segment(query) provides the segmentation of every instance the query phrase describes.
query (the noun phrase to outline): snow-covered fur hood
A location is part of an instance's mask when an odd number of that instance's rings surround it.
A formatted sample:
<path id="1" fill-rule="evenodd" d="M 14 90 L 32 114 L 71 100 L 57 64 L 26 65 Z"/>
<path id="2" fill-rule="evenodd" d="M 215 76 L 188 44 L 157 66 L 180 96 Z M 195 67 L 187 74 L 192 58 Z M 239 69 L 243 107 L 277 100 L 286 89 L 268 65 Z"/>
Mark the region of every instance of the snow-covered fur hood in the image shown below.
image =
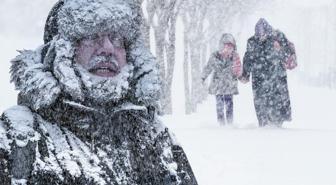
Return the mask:
<path id="1" fill-rule="evenodd" d="M 127 1 L 123 0 L 64 0 L 64 5 L 60 9 L 58 13 L 58 30 L 60 34 L 66 38 L 73 39 L 79 39 L 83 37 L 88 36 L 100 32 L 116 32 L 129 39 L 133 39 L 137 34 L 140 23 L 137 12 L 132 10 L 130 6 Z"/>
<path id="2" fill-rule="evenodd" d="M 52 33 L 48 35 L 54 35 L 49 42 L 35 50 L 28 50 L 22 51 L 16 58 L 12 60 L 11 73 L 11 80 L 15 85 L 16 89 L 20 91 L 20 97 L 26 100 L 25 104 L 34 110 L 45 108 L 53 104 L 61 96 L 70 96 L 72 100 L 79 102 L 84 101 L 85 97 L 83 90 L 83 85 L 78 71 L 74 68 L 74 60 L 76 39 L 89 34 L 94 34 L 100 31 L 119 32 L 126 33 L 126 31 L 130 31 L 128 35 L 124 35 L 127 43 L 127 60 L 130 71 L 130 76 L 127 83 L 122 88 L 128 88 L 131 94 L 124 98 L 128 98 L 131 103 L 148 106 L 151 105 L 156 105 L 159 98 L 161 82 L 157 64 L 154 58 L 145 44 L 139 31 L 137 24 L 138 18 L 132 14 L 132 9 L 127 5 L 126 1 L 112 0 L 64 0 L 59 12 L 57 20 L 59 25 L 53 28 L 58 30 L 58 34 Z"/>

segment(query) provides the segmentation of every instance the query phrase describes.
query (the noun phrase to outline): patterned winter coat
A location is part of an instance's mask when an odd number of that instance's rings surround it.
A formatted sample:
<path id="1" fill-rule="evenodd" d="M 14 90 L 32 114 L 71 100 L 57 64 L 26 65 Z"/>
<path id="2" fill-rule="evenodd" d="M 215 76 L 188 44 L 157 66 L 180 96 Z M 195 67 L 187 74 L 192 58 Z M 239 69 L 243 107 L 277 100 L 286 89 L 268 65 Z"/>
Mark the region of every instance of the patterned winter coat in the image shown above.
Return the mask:
<path id="1" fill-rule="evenodd" d="M 239 56 L 237 52 L 237 48 L 235 39 L 232 35 L 228 33 L 224 33 L 219 41 L 219 45 L 218 50 L 211 55 L 209 60 L 207 64 L 203 69 L 202 78 L 203 82 L 212 72 L 213 74 L 212 79 L 209 88 L 209 93 L 215 95 L 234 95 L 238 94 L 238 78 L 241 74 L 241 64 Z M 224 47 L 227 43 L 234 47 L 234 51 L 231 58 L 226 59 L 221 56 L 220 51 L 223 51 Z"/>
<path id="2" fill-rule="evenodd" d="M 238 79 L 240 71 L 240 62 L 238 54 L 234 53 L 235 57 L 233 57 L 229 59 L 223 59 L 223 57 L 218 53 L 220 52 L 216 52 L 211 55 L 211 56 L 208 62 L 203 71 L 202 78 L 202 79 L 206 79 L 211 73 L 213 73 L 209 88 L 209 93 L 215 95 L 236 95 L 239 93 L 238 90 Z"/>

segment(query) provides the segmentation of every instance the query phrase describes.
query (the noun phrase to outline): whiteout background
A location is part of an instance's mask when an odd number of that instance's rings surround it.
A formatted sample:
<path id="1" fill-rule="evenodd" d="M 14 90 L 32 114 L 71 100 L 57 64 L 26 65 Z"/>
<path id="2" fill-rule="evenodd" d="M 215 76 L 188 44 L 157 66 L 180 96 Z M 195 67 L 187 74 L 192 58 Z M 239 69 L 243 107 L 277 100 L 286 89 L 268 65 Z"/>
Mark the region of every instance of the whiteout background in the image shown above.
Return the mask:
<path id="1" fill-rule="evenodd" d="M 314 78 L 336 66 L 336 36 L 335 13 L 336 9 L 334 0 L 300 0 L 296 1 L 286 0 L 275 0 L 271 7 L 264 8 L 250 15 L 248 19 L 239 21 L 229 30 L 233 30 L 234 34 L 239 33 L 238 44 L 238 50 L 242 57 L 245 51 L 246 41 L 254 33 L 254 25 L 259 17 L 265 17 L 276 28 L 280 29 L 296 44 L 299 61 L 299 68 L 289 73 L 289 85 L 293 111 L 293 122 L 285 124 L 285 129 L 258 129 L 253 104 L 251 85 L 239 85 L 240 95 L 235 97 L 235 127 L 219 127 L 216 122 L 214 97 L 210 96 L 199 108 L 197 114 L 188 116 L 184 115 L 183 56 L 183 25 L 179 19 L 177 29 L 177 62 L 175 68 L 173 88 L 173 115 L 164 117 L 163 121 L 174 131 L 178 139 L 185 149 L 200 185 L 336 185 L 336 172 L 336 114 L 335 110 L 336 102 L 336 90 L 325 87 L 318 87 L 302 79 L 302 75 Z M 1 0 L 0 7 L 0 112 L 11 106 L 15 105 L 17 93 L 9 82 L 9 61 L 17 55 L 16 49 L 33 49 L 42 44 L 43 30 L 46 17 L 55 0 Z"/>

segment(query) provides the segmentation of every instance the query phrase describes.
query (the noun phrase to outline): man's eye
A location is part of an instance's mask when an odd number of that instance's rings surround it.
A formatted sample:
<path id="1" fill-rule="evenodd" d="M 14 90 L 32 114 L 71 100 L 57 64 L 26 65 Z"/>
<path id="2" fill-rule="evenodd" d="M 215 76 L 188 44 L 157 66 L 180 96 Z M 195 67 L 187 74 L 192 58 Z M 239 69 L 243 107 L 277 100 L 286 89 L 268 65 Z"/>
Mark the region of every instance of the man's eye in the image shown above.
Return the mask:
<path id="1" fill-rule="evenodd" d="M 111 38 L 112 43 L 115 47 L 122 48 L 124 47 L 124 42 L 122 38 L 116 37 L 112 39 Z"/>

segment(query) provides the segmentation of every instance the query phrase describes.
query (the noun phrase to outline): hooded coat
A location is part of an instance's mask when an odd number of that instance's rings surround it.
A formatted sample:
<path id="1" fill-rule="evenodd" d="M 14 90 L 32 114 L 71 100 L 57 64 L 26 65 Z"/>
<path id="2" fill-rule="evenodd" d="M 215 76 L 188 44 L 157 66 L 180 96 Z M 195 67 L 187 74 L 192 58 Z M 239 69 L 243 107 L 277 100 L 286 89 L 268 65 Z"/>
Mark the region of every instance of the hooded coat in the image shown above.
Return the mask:
<path id="1" fill-rule="evenodd" d="M 241 72 L 241 65 L 239 57 L 236 51 L 236 46 L 236 42 L 234 38 L 231 34 L 224 34 L 221 39 L 219 43 L 219 50 L 215 52 L 211 55 L 207 64 L 203 69 L 202 78 L 204 80 L 212 73 L 213 73 L 209 88 L 209 93 L 215 95 L 238 95 L 238 78 Z M 235 48 L 233 56 L 229 59 L 225 59 L 221 56 L 220 52 L 223 48 L 225 44 L 232 44 Z"/>
<path id="2" fill-rule="evenodd" d="M 5 185 L 13 184 L 58 185 L 140 185 L 144 184 L 161 185 L 193 185 L 197 183 L 187 158 L 182 148 L 176 141 L 173 136 L 157 117 L 156 110 L 161 82 L 158 71 L 157 65 L 139 34 L 140 20 L 139 16 L 134 10 L 131 2 L 114 0 L 62 0 L 56 4 L 49 15 L 46 26 L 44 39 L 45 44 L 33 51 L 21 51 L 20 55 L 13 59 L 11 69 L 12 81 L 19 92 L 18 105 L 6 110 L 0 118 L 0 182 Z M 100 32 L 117 30 L 123 35 L 127 43 L 127 60 L 130 71 L 126 82 L 121 88 L 128 89 L 127 94 L 119 98 L 117 102 L 98 103 L 93 99 L 86 98 L 79 76 L 73 66 L 74 44 L 81 37 Z"/>
<path id="3" fill-rule="evenodd" d="M 285 35 L 280 30 L 275 30 L 268 24 L 266 20 L 262 19 L 256 24 L 256 34 L 248 40 L 247 50 L 244 56 L 243 63 L 243 71 L 242 78 L 246 80 L 252 76 L 252 84 L 254 99 L 254 103 L 259 123 L 262 126 L 270 122 L 275 123 L 280 123 L 291 120 L 291 107 L 287 81 L 287 76 L 285 64 L 289 57 L 294 56 L 295 52 Z M 259 36 L 263 33 L 267 35 L 265 40 L 261 40 Z M 275 48 L 275 41 L 280 45 L 280 49 Z"/>

